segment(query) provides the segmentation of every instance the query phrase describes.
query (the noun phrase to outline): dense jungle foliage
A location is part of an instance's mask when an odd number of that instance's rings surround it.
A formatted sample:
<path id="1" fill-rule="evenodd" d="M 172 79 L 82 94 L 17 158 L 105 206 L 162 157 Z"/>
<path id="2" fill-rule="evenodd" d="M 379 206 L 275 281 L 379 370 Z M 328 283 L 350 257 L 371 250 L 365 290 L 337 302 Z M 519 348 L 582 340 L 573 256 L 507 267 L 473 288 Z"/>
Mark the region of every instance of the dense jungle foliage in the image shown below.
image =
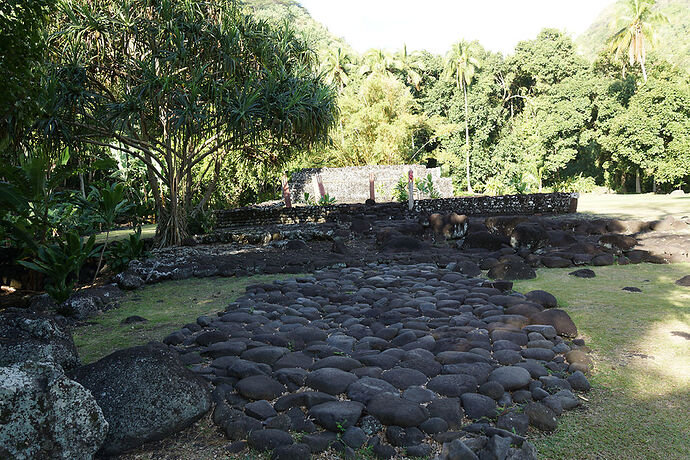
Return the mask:
<path id="1" fill-rule="evenodd" d="M 520 42 L 509 56 L 489 51 L 476 42 L 457 41 L 445 55 L 409 50 L 403 43 L 398 51 L 371 50 L 360 55 L 316 21 L 295 0 L 6 0 L 0 6 L 0 219 L 3 245 L 18 249 L 17 260 L 49 280 L 60 298 L 77 281 L 86 258 L 98 259 L 95 270 L 126 266 L 128 255 L 144 251 L 137 239 L 109 246 L 108 232 L 117 226 L 157 222 L 157 244 L 175 245 L 212 225 L 211 210 L 278 199 L 281 175 L 304 167 L 412 163 L 442 166 L 444 174 L 453 178 L 457 193 L 522 193 L 548 190 L 587 191 L 601 185 L 621 192 L 687 189 L 690 179 L 690 90 L 684 32 L 688 26 L 686 1 L 623 0 L 609 12 L 616 21 L 604 34 L 600 19 L 588 37 L 591 61 L 581 55 L 570 36 L 548 28 L 531 40 Z M 104 244 L 78 239 L 105 230 Z"/>

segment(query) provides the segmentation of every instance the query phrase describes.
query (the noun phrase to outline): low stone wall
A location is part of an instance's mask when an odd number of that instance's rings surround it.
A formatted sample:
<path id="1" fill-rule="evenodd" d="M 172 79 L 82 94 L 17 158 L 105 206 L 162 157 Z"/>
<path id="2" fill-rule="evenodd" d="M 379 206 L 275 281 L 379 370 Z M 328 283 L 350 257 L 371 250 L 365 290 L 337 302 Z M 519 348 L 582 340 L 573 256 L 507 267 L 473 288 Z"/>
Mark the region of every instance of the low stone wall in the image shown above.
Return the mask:
<path id="1" fill-rule="evenodd" d="M 442 178 L 440 168 L 427 168 L 421 165 L 372 165 L 367 166 L 332 168 L 315 168 L 303 169 L 292 174 L 289 183 L 290 192 L 294 202 L 303 202 L 305 192 L 314 197 L 320 195 L 314 189 L 313 180 L 316 175 L 320 174 L 327 194 L 336 199 L 337 203 L 362 203 L 369 198 L 369 175 L 373 174 L 375 178 L 375 184 L 376 200 L 380 202 L 393 200 L 393 191 L 395 186 L 401 178 L 406 178 L 409 170 L 413 170 L 415 179 L 424 178 L 431 174 L 434 187 L 439 193 L 442 198 L 453 197 L 453 186 L 450 178 Z M 423 196 L 417 198 L 429 198 Z"/>
<path id="2" fill-rule="evenodd" d="M 261 208 L 253 207 L 216 211 L 216 225 L 218 229 L 246 226 L 350 221 L 354 218 L 380 219 L 398 219 L 427 217 L 434 213 L 448 214 L 453 213 L 477 216 L 503 215 L 563 214 L 576 211 L 577 195 L 566 193 L 515 195 L 450 198 L 416 201 L 414 209 L 409 212 L 407 203 L 378 203 L 373 205 L 357 204 L 340 204 L 329 206 L 309 206 L 286 208 Z"/>

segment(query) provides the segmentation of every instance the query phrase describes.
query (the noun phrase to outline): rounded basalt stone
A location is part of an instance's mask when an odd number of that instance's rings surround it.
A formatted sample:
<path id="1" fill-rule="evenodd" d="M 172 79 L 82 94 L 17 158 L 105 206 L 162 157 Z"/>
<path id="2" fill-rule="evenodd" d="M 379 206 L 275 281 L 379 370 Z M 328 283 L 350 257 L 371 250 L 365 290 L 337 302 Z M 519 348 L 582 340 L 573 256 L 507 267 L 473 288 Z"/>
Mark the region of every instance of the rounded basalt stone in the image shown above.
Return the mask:
<path id="1" fill-rule="evenodd" d="M 395 369 L 388 370 L 382 373 L 381 378 L 399 389 L 404 390 L 414 385 L 418 386 L 426 383 L 428 379 L 422 372 L 413 369 L 403 368 L 393 368 Z"/>
<path id="2" fill-rule="evenodd" d="M 339 433 L 356 424 L 360 417 L 364 407 L 361 403 L 354 401 L 334 401 L 316 405 L 309 409 L 309 416 L 313 418 L 317 424 L 330 431 Z"/>
<path id="3" fill-rule="evenodd" d="M 483 418 L 492 419 L 496 417 L 496 401 L 488 396 L 474 393 L 466 393 L 461 396 L 462 405 L 465 411 L 465 414 L 470 418 L 475 420 Z"/>
<path id="4" fill-rule="evenodd" d="M 545 361 L 550 361 L 554 359 L 555 353 L 551 349 L 541 348 L 527 348 L 522 350 L 522 356 L 527 359 L 531 359 Z"/>
<path id="5" fill-rule="evenodd" d="M 421 443 L 425 437 L 423 432 L 419 429 L 415 427 L 404 428 L 397 426 L 390 426 L 386 428 L 386 433 L 385 433 L 387 441 L 392 445 L 398 447 L 405 447 L 417 445 Z"/>
<path id="6" fill-rule="evenodd" d="M 334 368 L 349 372 L 357 368 L 363 367 L 362 363 L 356 360 L 349 357 L 341 356 L 330 356 L 317 361 L 311 366 L 311 370 L 316 370 L 324 368 Z"/>
<path id="7" fill-rule="evenodd" d="M 398 390 L 392 385 L 384 380 L 368 377 L 364 377 L 349 385 L 347 389 L 347 394 L 350 399 L 364 403 L 368 403 L 370 399 L 379 394 L 386 392 L 393 394 L 398 394 Z"/>
<path id="8" fill-rule="evenodd" d="M 479 388 L 479 393 L 487 396 L 492 398 L 492 399 L 496 400 L 500 399 L 503 395 L 505 391 L 503 387 L 499 382 L 495 381 L 490 381 L 482 384 Z"/>
<path id="9" fill-rule="evenodd" d="M 289 349 L 280 347 L 268 346 L 260 347 L 249 349 L 243 352 L 240 358 L 250 361 L 271 365 L 273 364 L 285 354 L 289 353 Z"/>
<path id="10" fill-rule="evenodd" d="M 433 378 L 427 383 L 427 388 L 443 396 L 456 397 L 466 393 L 476 391 L 478 384 L 477 379 L 472 376 L 464 374 L 445 374 Z"/>
<path id="11" fill-rule="evenodd" d="M 570 276 L 572 276 L 580 278 L 595 278 L 596 274 L 593 270 L 589 269 L 580 269 L 569 273 Z"/>
<path id="12" fill-rule="evenodd" d="M 94 363 L 75 369 L 70 377 L 92 393 L 110 427 L 105 441 L 100 451 L 108 455 L 118 455 L 141 444 L 170 435 L 192 424 L 209 411 L 212 405 L 211 391 L 205 381 L 185 367 L 179 360 L 178 354 L 164 344 L 150 344 L 119 350 Z"/>
<path id="13" fill-rule="evenodd" d="M 437 398 L 436 393 L 426 388 L 418 386 L 412 386 L 403 391 L 402 397 L 411 401 L 419 403 L 423 403 L 432 401 Z"/>
<path id="14" fill-rule="evenodd" d="M 591 385 L 585 376 L 583 372 L 577 371 L 570 375 L 567 379 L 573 389 L 575 390 L 587 392 L 591 389 Z"/>
<path id="15" fill-rule="evenodd" d="M 243 396 L 252 400 L 274 400 L 286 392 L 286 388 L 277 381 L 264 375 L 255 375 L 240 380 L 235 386 L 236 390 Z"/>
<path id="16" fill-rule="evenodd" d="M 441 398 L 433 401 L 426 407 L 431 417 L 437 417 L 446 421 L 451 429 L 456 429 L 461 426 L 464 413 L 458 398 Z"/>
<path id="17" fill-rule="evenodd" d="M 273 450 L 270 460 L 311 460 L 311 450 L 309 446 L 305 444 L 293 444 L 286 446 L 280 446 Z"/>
<path id="18" fill-rule="evenodd" d="M 533 290 L 524 295 L 529 300 L 538 304 L 545 308 L 553 308 L 557 307 L 557 300 L 555 296 L 550 293 L 546 291 L 540 290 Z"/>
<path id="19" fill-rule="evenodd" d="M 528 417 L 530 425 L 540 430 L 549 432 L 555 430 L 557 426 L 557 418 L 553 411 L 543 404 L 536 402 L 526 404 L 524 412 Z"/>
<path id="20" fill-rule="evenodd" d="M 306 385 L 316 390 L 333 395 L 344 393 L 350 384 L 358 380 L 357 376 L 349 372 L 334 368 L 323 368 L 311 372 L 306 379 Z"/>
<path id="21" fill-rule="evenodd" d="M 360 427 L 351 426 L 345 430 L 341 438 L 344 443 L 350 447 L 354 449 L 358 449 L 367 441 L 367 436 L 365 432 Z"/>
<path id="22" fill-rule="evenodd" d="M 367 405 L 367 412 L 377 418 L 383 424 L 388 426 L 393 425 L 404 427 L 410 427 L 417 426 L 428 418 L 428 411 L 418 404 L 387 393 L 383 393 L 371 399 Z"/>
<path id="23" fill-rule="evenodd" d="M 227 334 L 223 333 L 219 331 L 208 331 L 202 333 L 195 338 L 196 342 L 200 345 L 204 346 L 208 346 L 214 343 L 227 341 L 228 337 Z"/>
<path id="24" fill-rule="evenodd" d="M 438 375 L 442 372 L 442 365 L 434 360 L 430 360 L 422 358 L 415 358 L 407 360 L 401 362 L 400 366 L 404 368 L 408 368 L 417 370 L 421 372 L 430 378 L 434 377 Z"/>
<path id="25" fill-rule="evenodd" d="M 522 356 L 520 352 L 513 350 L 497 350 L 499 351 L 494 351 L 493 355 L 496 360 L 502 365 L 511 365 L 519 362 L 522 360 Z"/>
<path id="26" fill-rule="evenodd" d="M 576 337 L 578 334 L 577 328 L 568 314 L 563 310 L 553 308 L 555 309 L 549 309 L 532 316 L 531 321 L 532 324 L 547 325 L 553 326 L 559 334 L 565 337 Z"/>
<path id="27" fill-rule="evenodd" d="M 265 420 L 269 418 L 273 417 L 277 415 L 277 413 L 273 407 L 268 401 L 264 400 L 261 400 L 250 403 L 245 406 L 245 413 L 250 416 L 256 418 L 260 420 Z"/>
<path id="28" fill-rule="evenodd" d="M 420 425 L 420 429 L 424 432 L 428 434 L 435 434 L 444 432 L 448 431 L 449 426 L 447 422 L 443 419 L 439 417 L 432 417 L 427 420 Z"/>
<path id="29" fill-rule="evenodd" d="M 523 436 L 526 434 L 529 427 L 529 418 L 527 414 L 513 410 L 510 411 L 499 416 L 496 423 L 496 427 Z"/>
<path id="30" fill-rule="evenodd" d="M 285 431 L 273 429 L 265 429 L 263 430 L 255 430 L 250 433 L 247 440 L 250 447 L 260 452 L 271 451 L 280 447 L 290 445 L 294 443 L 293 438 Z"/>
<path id="31" fill-rule="evenodd" d="M 527 387 L 529 384 L 531 376 L 529 371 L 521 367 L 515 366 L 507 366 L 505 367 L 500 367 L 492 371 L 489 376 L 489 381 L 495 381 L 502 385 L 505 390 L 511 391 Z"/>

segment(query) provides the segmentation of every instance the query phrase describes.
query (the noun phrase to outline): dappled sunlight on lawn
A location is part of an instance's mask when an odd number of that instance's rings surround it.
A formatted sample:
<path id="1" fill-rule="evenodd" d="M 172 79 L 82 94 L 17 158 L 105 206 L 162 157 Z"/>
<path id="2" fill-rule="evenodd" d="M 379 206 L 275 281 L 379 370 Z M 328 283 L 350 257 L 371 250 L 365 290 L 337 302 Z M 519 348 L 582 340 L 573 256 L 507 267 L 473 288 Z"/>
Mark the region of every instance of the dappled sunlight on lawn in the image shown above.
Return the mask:
<path id="1" fill-rule="evenodd" d="M 690 392 L 690 341 L 683 334 L 690 336 L 690 321 L 685 321 L 670 319 L 654 325 L 640 340 L 634 344 L 635 350 L 626 351 L 632 356 L 631 362 L 632 376 L 636 384 L 635 395 L 652 397 L 680 391 Z M 673 331 L 682 333 L 674 335 Z"/>
<path id="2" fill-rule="evenodd" d="M 567 274 L 574 269 L 540 269 L 537 279 L 515 282 L 515 289 L 523 293 L 533 289 L 545 289 L 556 296 L 560 306 L 571 315 L 587 345 L 592 348 L 596 366 L 590 378 L 594 388 L 587 396 L 588 401 L 581 409 L 567 413 L 559 420 L 559 429 L 553 434 L 536 438 L 540 458 L 553 459 L 649 459 L 690 459 L 690 419 L 687 415 L 690 409 L 690 289 L 676 285 L 676 280 L 690 273 L 690 264 L 657 265 L 643 264 L 625 266 L 591 267 L 598 276 L 592 279 L 579 279 Z M 621 291 L 626 285 L 642 288 L 641 294 Z"/>

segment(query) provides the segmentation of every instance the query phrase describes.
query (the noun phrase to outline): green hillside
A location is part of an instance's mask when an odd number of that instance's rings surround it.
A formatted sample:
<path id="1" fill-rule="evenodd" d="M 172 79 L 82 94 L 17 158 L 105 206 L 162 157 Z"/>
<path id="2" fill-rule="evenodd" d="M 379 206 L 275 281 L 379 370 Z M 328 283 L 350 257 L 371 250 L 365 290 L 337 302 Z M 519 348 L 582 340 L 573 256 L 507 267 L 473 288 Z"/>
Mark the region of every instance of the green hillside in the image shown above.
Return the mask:
<path id="1" fill-rule="evenodd" d="M 660 11 L 669 18 L 670 24 L 659 26 L 658 33 L 659 44 L 655 50 L 671 62 L 685 69 L 690 70 L 690 41 L 688 37 L 690 33 L 690 0 L 658 0 L 657 4 Z M 588 30 L 576 40 L 579 52 L 592 61 L 604 47 L 607 39 L 611 34 L 610 24 L 616 16 L 618 6 L 614 4 L 605 8 Z"/>
<path id="2" fill-rule="evenodd" d="M 351 53 L 351 49 L 344 39 L 335 36 L 325 27 L 320 23 L 312 18 L 306 9 L 294 0 L 241 0 L 241 4 L 257 19 L 264 19 L 276 24 L 281 24 L 286 20 L 315 44 L 315 48 L 320 51 L 327 49 L 340 47 Z"/>

